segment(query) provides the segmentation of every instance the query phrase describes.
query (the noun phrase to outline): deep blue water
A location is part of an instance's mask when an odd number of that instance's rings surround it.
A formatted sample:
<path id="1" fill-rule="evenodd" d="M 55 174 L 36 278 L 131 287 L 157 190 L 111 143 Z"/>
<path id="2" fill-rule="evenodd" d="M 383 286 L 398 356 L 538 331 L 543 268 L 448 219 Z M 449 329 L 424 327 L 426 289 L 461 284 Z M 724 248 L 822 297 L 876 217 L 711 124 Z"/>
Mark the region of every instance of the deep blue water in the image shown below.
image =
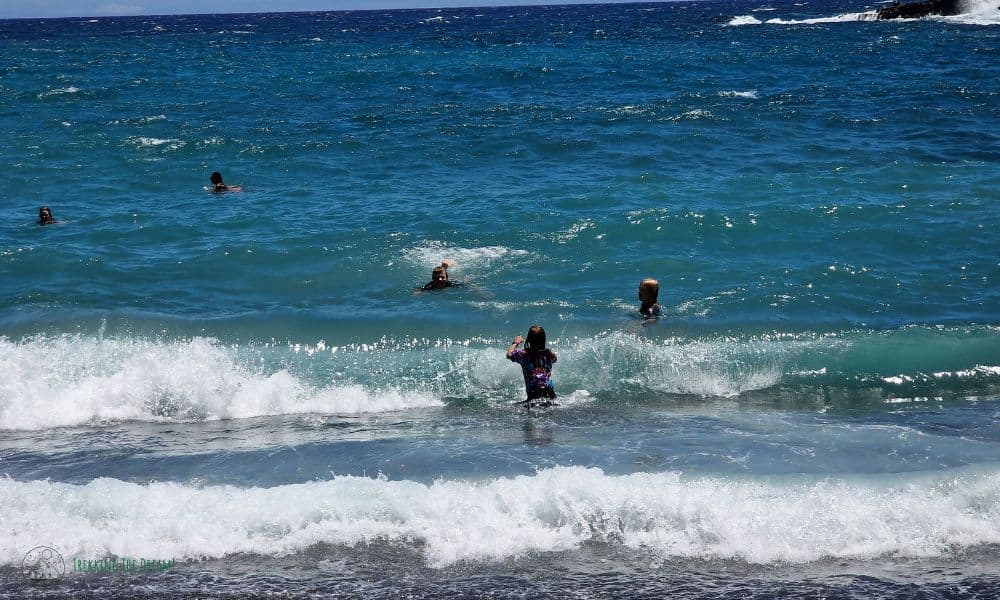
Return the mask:
<path id="1" fill-rule="evenodd" d="M 1000 241 L 1000 16 L 980 1 L 960 16 L 880 23 L 858 2 L 694 2 L 652 4 L 0 21 L 0 407 L 0 595 L 250 594 L 584 597 L 990 597 L 1000 586 Z M 503 358 L 508 343 L 535 322 L 547 328 L 560 407 L 537 412 L 511 406 L 524 395 L 519 368 Z M 21 566 L 37 545 L 58 551 L 68 571 L 53 585 L 26 581 Z M 163 574 L 78 572 L 73 560 L 175 559 Z M 661 319 L 639 319 L 636 286 L 645 276 L 660 280 Z M 417 292 L 444 258 L 463 287 Z M 212 170 L 242 191 L 208 192 Z M 50 206 L 58 223 L 37 225 L 41 205 Z"/>

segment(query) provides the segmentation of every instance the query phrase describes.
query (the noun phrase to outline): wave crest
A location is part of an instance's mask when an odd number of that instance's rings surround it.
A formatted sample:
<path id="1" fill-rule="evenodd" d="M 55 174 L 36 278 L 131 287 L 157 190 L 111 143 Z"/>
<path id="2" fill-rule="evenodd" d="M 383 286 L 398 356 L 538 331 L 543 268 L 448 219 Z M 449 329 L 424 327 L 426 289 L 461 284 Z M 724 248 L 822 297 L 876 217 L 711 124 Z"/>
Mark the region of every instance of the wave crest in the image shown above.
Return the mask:
<path id="1" fill-rule="evenodd" d="M 322 543 L 352 546 L 366 542 L 420 547 L 430 565 L 445 566 L 464 560 L 497 561 L 533 552 L 560 552 L 595 542 L 609 547 L 649 552 L 653 558 L 736 559 L 759 564 L 779 562 L 803 563 L 827 558 L 920 557 L 939 556 L 974 545 L 1000 543 L 1000 475 L 968 473 L 902 480 L 893 485 L 862 480 L 766 481 L 703 477 L 689 480 L 676 473 L 608 475 L 596 468 L 556 467 L 532 475 L 481 482 L 439 481 L 429 485 L 379 478 L 349 477 L 269 488 L 195 487 L 174 483 L 139 484 L 100 478 L 86 485 L 0 480 L 2 538 L 0 562 L 14 565 L 28 549 L 44 539 L 68 558 L 97 559 L 111 555 L 183 560 L 221 557 L 231 554 L 285 555 Z"/>
<path id="2" fill-rule="evenodd" d="M 18 344 L 0 337 L 0 366 L 6 375 L 0 385 L 0 429 L 41 429 L 105 421 L 142 420 L 208 420 L 308 412 L 341 413 L 379 412 L 440 405 L 441 401 L 416 389 L 404 392 L 390 386 L 375 388 L 348 381 L 322 386 L 312 385 L 285 369 L 268 370 L 240 362 L 236 348 L 222 346 L 218 341 L 206 338 L 170 342 L 100 339 L 66 335 L 57 337 L 35 337 Z"/>

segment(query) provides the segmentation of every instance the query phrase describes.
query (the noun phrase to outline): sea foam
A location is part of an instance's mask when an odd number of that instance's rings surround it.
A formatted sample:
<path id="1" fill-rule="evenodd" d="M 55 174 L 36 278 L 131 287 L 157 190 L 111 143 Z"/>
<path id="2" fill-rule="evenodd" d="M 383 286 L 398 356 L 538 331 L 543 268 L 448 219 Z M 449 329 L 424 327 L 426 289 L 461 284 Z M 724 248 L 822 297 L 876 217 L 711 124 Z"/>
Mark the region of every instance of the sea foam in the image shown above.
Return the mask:
<path id="1" fill-rule="evenodd" d="M 391 386 L 365 386 L 349 379 L 316 385 L 282 368 L 265 369 L 242 362 L 236 349 L 206 338 L 162 342 L 137 339 L 110 339 L 65 335 L 56 337 L 41 336 L 15 343 L 0 337 L 0 369 L 5 374 L 0 384 L 0 429 L 41 429 L 105 421 L 142 420 L 147 421 L 224 419 L 295 413 L 349 413 L 378 412 L 441 405 L 441 401 L 419 390 L 401 391 Z"/>
<path id="2" fill-rule="evenodd" d="M 946 555 L 974 545 L 1000 543 L 1000 474 L 963 472 L 879 480 L 759 480 L 704 477 L 689 479 L 677 473 L 609 475 L 596 468 L 556 467 L 532 475 L 475 482 L 438 480 L 432 484 L 350 476 L 270 488 L 196 487 L 174 483 L 137 484 L 102 477 L 84 485 L 39 481 L 0 480 L 0 564 L 18 564 L 27 550 L 40 544 L 53 547 L 69 560 L 122 556 L 180 560 L 224 557 L 236 553 L 285 556 L 321 543 L 334 545 L 385 544 L 418 548 L 431 566 L 444 566 L 461 561 L 500 561 L 530 553 L 567 551 L 589 544 L 646 552 L 652 561 L 674 558 L 733 559 L 760 564 L 780 562 L 801 563 L 827 558 L 926 557 Z"/>

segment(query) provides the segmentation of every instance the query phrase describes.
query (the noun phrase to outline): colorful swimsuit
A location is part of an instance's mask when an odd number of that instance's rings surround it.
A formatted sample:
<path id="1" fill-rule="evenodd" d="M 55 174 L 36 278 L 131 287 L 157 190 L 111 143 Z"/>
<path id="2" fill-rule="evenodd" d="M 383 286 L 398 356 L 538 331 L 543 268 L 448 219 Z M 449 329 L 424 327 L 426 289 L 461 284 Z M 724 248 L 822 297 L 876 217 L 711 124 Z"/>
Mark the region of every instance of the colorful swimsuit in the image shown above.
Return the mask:
<path id="1" fill-rule="evenodd" d="M 527 399 L 532 400 L 540 398 L 555 398 L 556 396 L 551 379 L 552 366 L 557 360 L 556 355 L 548 349 L 538 352 L 533 359 L 529 356 L 528 352 L 522 349 L 518 349 L 510 354 L 510 360 L 517 363 L 521 366 L 526 387 Z"/>

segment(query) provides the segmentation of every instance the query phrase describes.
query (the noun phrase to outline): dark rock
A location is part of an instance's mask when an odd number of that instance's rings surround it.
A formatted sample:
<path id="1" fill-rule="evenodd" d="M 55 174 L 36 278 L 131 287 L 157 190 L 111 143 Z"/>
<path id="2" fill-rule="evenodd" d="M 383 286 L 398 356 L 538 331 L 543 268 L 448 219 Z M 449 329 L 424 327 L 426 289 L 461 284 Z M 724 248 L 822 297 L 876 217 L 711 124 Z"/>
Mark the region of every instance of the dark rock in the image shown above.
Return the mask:
<path id="1" fill-rule="evenodd" d="M 899 4 L 877 9 L 876 14 L 878 19 L 918 18 L 930 15 L 937 15 L 946 16 L 960 14 L 959 0 L 924 0 L 917 2 Z"/>

